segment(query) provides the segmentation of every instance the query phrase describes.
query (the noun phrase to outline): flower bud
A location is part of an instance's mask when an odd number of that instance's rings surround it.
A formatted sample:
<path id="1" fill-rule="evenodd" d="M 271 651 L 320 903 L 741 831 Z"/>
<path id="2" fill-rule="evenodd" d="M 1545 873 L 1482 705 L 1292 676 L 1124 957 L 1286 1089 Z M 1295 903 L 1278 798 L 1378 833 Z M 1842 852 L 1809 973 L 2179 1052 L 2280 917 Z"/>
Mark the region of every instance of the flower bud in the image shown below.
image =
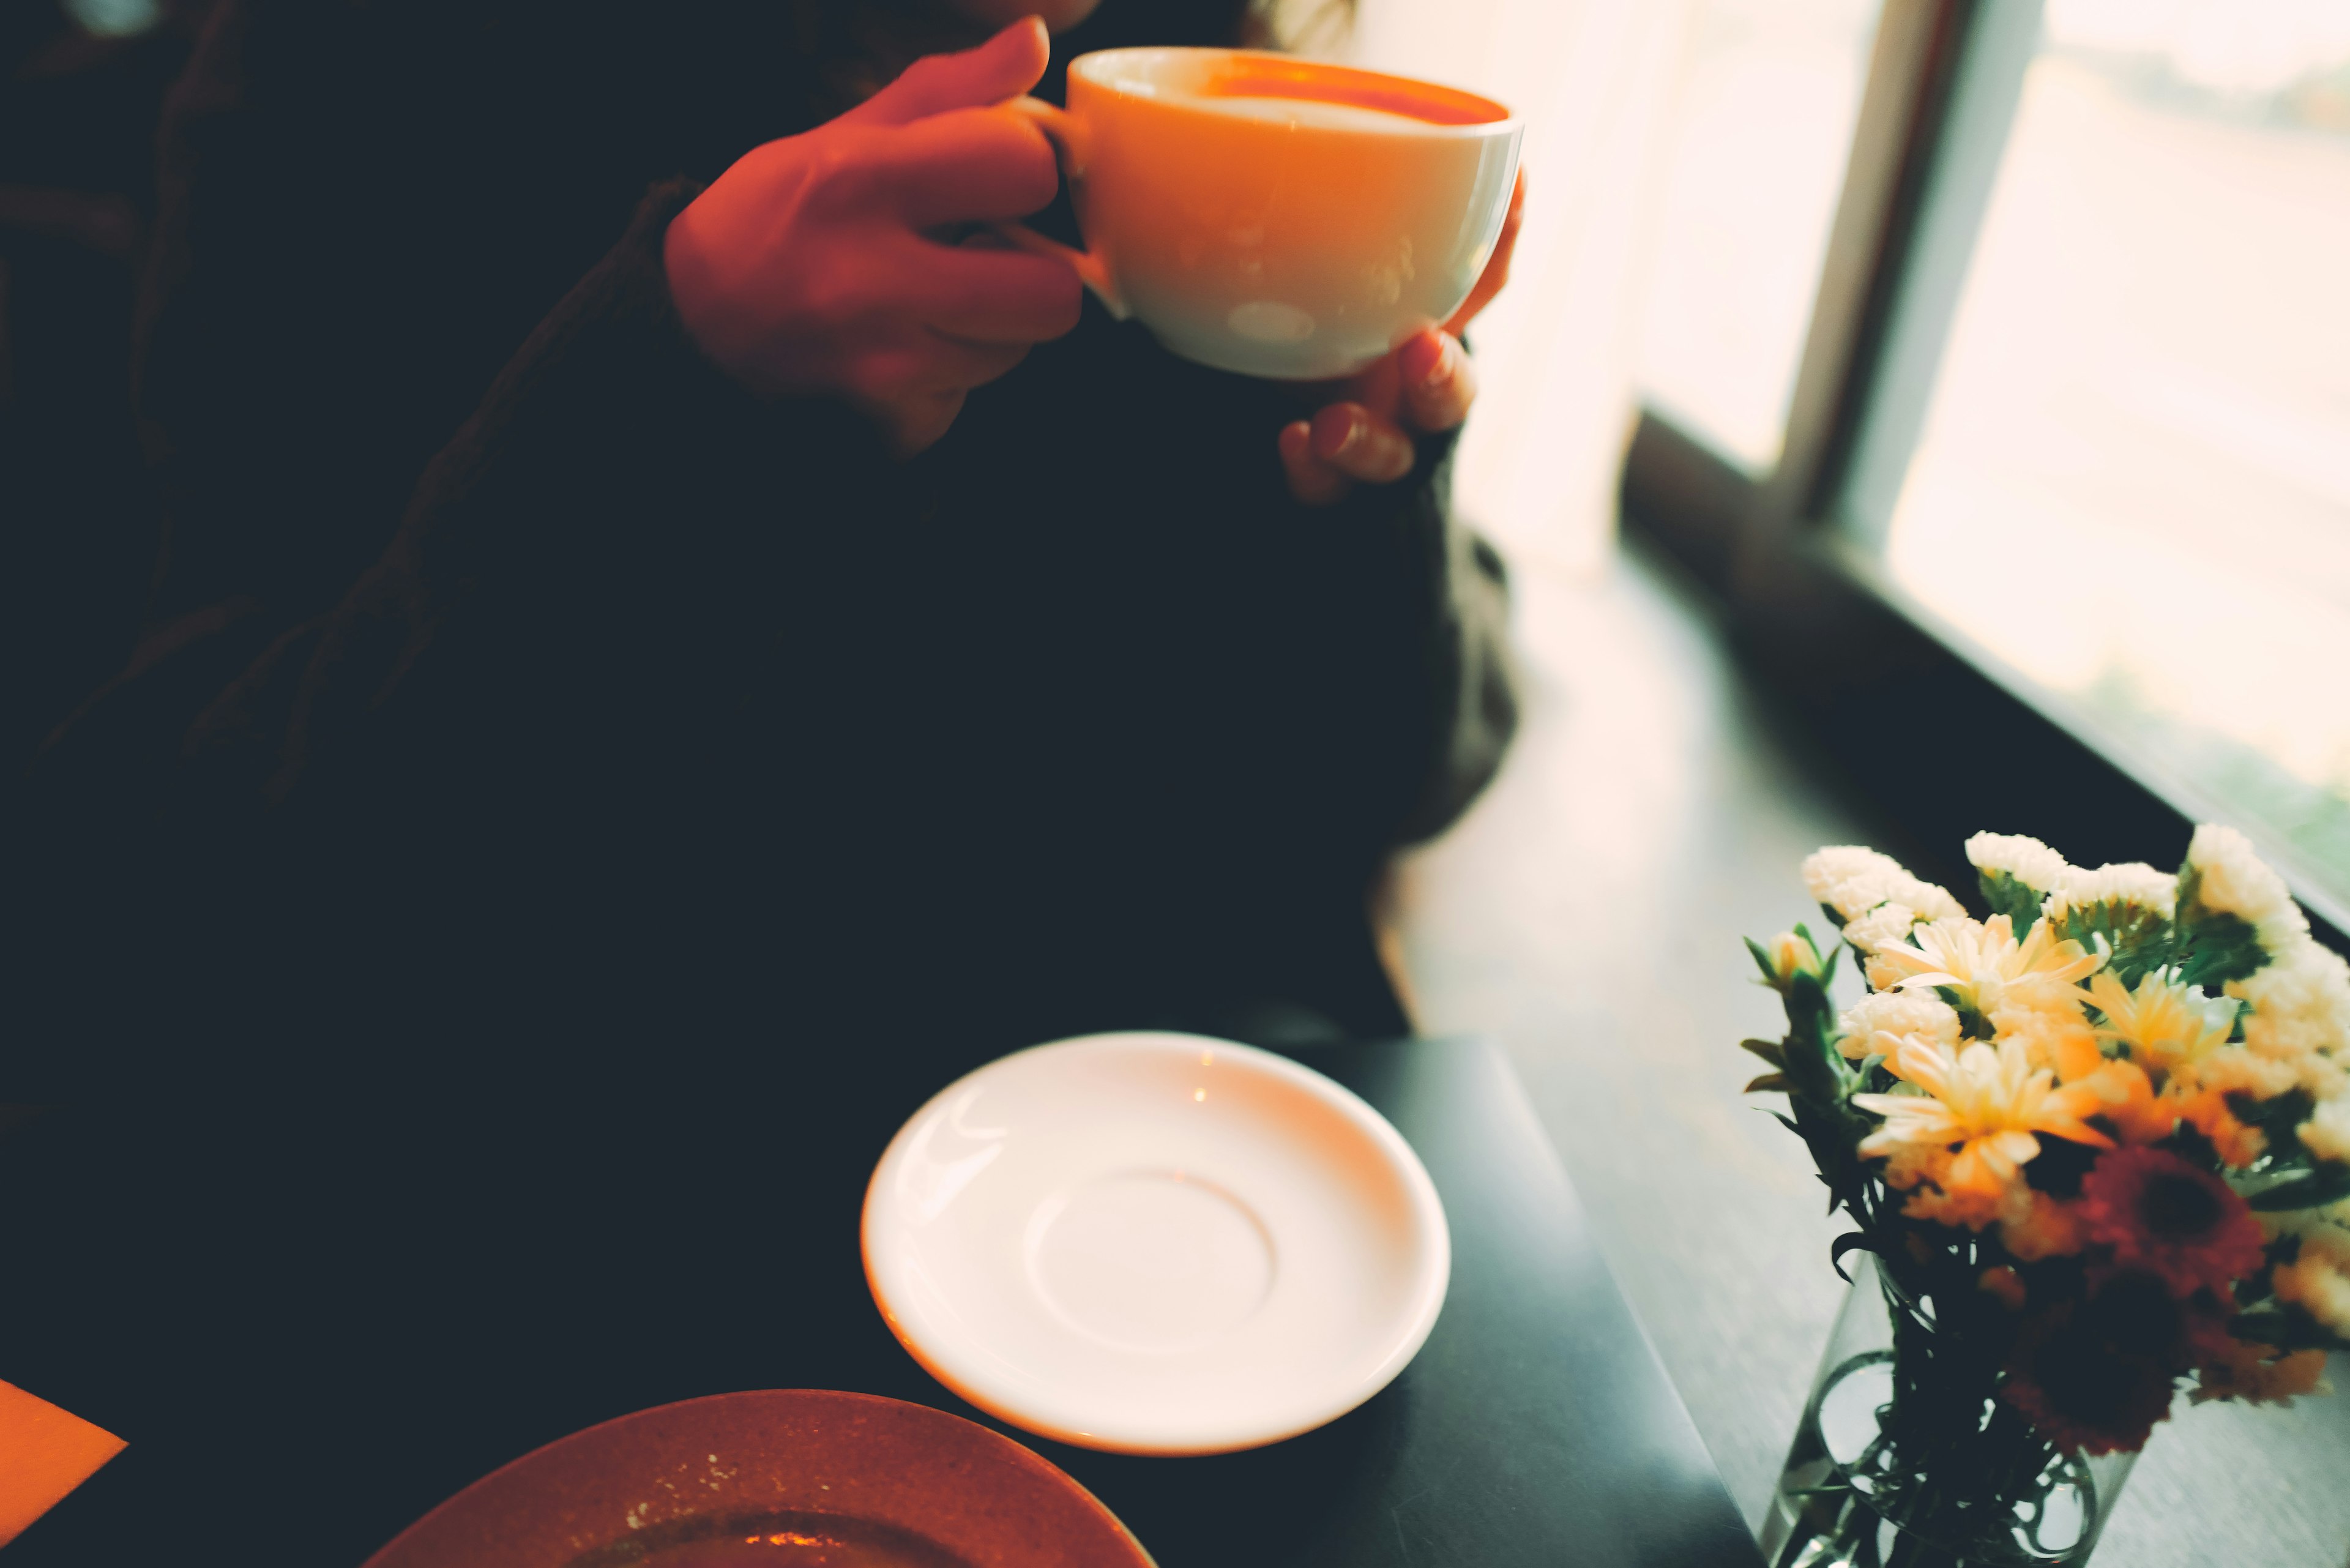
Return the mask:
<path id="1" fill-rule="evenodd" d="M 1780 933 L 1768 943 L 1767 952 L 1771 968 L 1777 983 L 1783 986 L 1789 983 L 1798 972 L 1817 979 L 1821 977 L 1824 967 L 1821 956 L 1804 934 L 1791 930 Z"/>

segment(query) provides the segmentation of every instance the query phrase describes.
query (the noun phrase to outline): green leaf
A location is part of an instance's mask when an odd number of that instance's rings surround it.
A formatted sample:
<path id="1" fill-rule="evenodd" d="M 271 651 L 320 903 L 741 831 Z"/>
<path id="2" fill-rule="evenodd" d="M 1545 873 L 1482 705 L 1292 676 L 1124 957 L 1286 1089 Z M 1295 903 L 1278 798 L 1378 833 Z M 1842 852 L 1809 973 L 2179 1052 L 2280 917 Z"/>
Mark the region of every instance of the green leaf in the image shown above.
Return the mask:
<path id="1" fill-rule="evenodd" d="M 2199 899 L 2200 873 L 2190 865 L 2181 870 L 2178 902 L 2180 952 L 2178 964 L 2180 981 L 2215 992 L 2228 981 L 2249 977 L 2268 963 L 2269 954 L 2260 944 L 2255 928 L 2234 914 L 2208 909 Z"/>
<path id="2" fill-rule="evenodd" d="M 2308 1349 L 2350 1350 L 2350 1341 L 2333 1333 L 2295 1303 L 2280 1303 L 2237 1313 L 2228 1319 L 2228 1331 L 2237 1339 L 2270 1345 L 2283 1353 Z"/>
<path id="3" fill-rule="evenodd" d="M 1789 1092 L 1791 1087 L 1789 1081 L 1783 1073 L 1775 1072 L 1758 1075 L 1746 1084 L 1743 1093 L 1768 1092 Z"/>
<path id="4" fill-rule="evenodd" d="M 2146 974 L 2173 963 L 2178 956 L 2179 938 L 2169 921 L 2155 911 L 2117 900 L 2068 908 L 2057 934 L 2061 939 L 2076 941 L 2094 952 L 2102 941 L 2110 956 L 2106 969 L 2126 988 L 2134 989 Z"/>
<path id="5" fill-rule="evenodd" d="M 2225 1097 L 2230 1112 L 2249 1126 L 2258 1127 L 2269 1135 L 2272 1143 L 2284 1140 L 2290 1146 L 2298 1143 L 2292 1131 L 2312 1116 L 2315 1102 L 2308 1091 L 2296 1087 L 2262 1101 L 2241 1091 L 2229 1093 Z"/>
<path id="6" fill-rule="evenodd" d="M 1866 1231 L 1854 1231 L 1842 1234 L 1831 1244 L 1831 1263 L 1836 1273 L 1848 1283 L 1852 1282 L 1841 1262 L 1842 1258 L 1849 1252 L 1857 1250 L 1877 1252 L 1877 1249 Z"/>
<path id="7" fill-rule="evenodd" d="M 2024 935 L 2038 918 L 2044 895 L 2004 871 L 1982 871 L 1978 879 L 1991 915 L 2007 914 L 2018 937 Z"/>
<path id="8" fill-rule="evenodd" d="M 1785 1050 L 1783 1043 L 1750 1037 L 1740 1042 L 1741 1048 L 1775 1067 L 1783 1070 L 1786 1063 Z"/>
<path id="9" fill-rule="evenodd" d="M 1765 983 L 1776 987 L 1780 982 L 1776 971 L 1772 962 L 1767 950 L 1751 938 L 1743 938 L 1745 945 L 1756 963 Z"/>
<path id="10" fill-rule="evenodd" d="M 2270 1212 L 2319 1207 L 2350 1197 L 2350 1166 L 2322 1166 L 2300 1177 L 2269 1187 L 2247 1198 L 2250 1207 L 2258 1211 Z"/>
<path id="11" fill-rule="evenodd" d="M 1820 984 L 1825 988 L 1835 977 L 1837 962 L 1845 951 L 1839 936 L 1824 944 L 1813 935 L 1806 924 L 1799 922 L 1792 929 L 1822 958 L 1817 978 Z"/>

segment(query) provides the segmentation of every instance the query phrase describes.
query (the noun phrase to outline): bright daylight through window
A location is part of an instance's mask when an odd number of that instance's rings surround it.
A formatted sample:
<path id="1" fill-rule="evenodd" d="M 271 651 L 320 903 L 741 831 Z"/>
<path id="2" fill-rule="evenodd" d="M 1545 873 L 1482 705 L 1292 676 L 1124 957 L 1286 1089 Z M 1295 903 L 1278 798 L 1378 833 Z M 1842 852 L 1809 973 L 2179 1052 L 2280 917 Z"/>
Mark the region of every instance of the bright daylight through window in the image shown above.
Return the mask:
<path id="1" fill-rule="evenodd" d="M 1637 359 L 1637 379 L 1643 400 L 1750 470 L 1767 472 L 1780 456 L 1786 414 L 1859 110 L 1878 6 L 1874 0 L 1709 0 L 1692 8 L 1685 70 L 1668 132 L 1655 252 Z"/>
<path id="2" fill-rule="evenodd" d="M 2233 819 L 2253 833 L 2337 920 L 2350 905 L 2350 6 L 2340 0 L 2049 0 L 1917 444 L 1888 515 L 1850 519 L 1882 543 L 1882 566 L 1895 590 L 1977 657 L 2195 814 Z"/>

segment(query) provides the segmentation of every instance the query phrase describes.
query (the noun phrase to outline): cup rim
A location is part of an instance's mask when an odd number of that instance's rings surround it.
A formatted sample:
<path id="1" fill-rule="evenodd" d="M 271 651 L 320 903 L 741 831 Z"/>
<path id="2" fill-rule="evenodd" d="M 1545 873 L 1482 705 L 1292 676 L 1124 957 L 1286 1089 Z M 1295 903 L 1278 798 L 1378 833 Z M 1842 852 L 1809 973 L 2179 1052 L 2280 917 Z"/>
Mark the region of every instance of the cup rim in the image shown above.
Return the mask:
<path id="1" fill-rule="evenodd" d="M 1124 99 L 1165 101 L 1133 90 L 1105 76 L 1107 67 L 1122 57 L 1204 56 L 1263 62 L 1281 70 L 1309 70 L 1317 76 L 1419 93 L 1433 93 L 1491 114 L 1492 118 L 1460 123 L 1422 121 L 1409 134 L 1475 139 L 1508 134 L 1520 129 L 1522 120 L 1504 105 L 1484 95 L 1436 81 L 1305 57 L 1277 51 L 1235 47 L 1174 46 L 1137 46 L 1087 52 L 1070 60 L 1067 74 Z M 1392 135 L 1398 132 L 1325 126 L 1315 129 L 1331 134 Z"/>

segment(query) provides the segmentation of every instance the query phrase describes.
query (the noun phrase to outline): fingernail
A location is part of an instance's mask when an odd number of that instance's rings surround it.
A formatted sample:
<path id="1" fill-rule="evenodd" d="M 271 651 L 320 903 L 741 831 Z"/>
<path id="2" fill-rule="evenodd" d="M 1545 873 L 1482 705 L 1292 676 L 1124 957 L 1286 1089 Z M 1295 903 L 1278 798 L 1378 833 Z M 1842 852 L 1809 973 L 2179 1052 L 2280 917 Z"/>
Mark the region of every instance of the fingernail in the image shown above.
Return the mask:
<path id="1" fill-rule="evenodd" d="M 1344 436 L 1333 453 L 1333 457 L 1344 457 L 1355 450 L 1368 432 L 1367 421 L 1358 412 L 1350 414 Z"/>
<path id="2" fill-rule="evenodd" d="M 1424 332 L 1416 335 L 1403 345 L 1399 356 L 1399 368 L 1409 385 L 1416 389 L 1430 385 L 1441 370 L 1444 359 L 1444 344 L 1442 338 L 1431 333 Z"/>
<path id="3" fill-rule="evenodd" d="M 1457 369 L 1456 351 L 1450 340 L 1440 342 L 1436 357 L 1421 379 L 1420 386 L 1426 389 L 1436 389 L 1453 379 Z"/>

